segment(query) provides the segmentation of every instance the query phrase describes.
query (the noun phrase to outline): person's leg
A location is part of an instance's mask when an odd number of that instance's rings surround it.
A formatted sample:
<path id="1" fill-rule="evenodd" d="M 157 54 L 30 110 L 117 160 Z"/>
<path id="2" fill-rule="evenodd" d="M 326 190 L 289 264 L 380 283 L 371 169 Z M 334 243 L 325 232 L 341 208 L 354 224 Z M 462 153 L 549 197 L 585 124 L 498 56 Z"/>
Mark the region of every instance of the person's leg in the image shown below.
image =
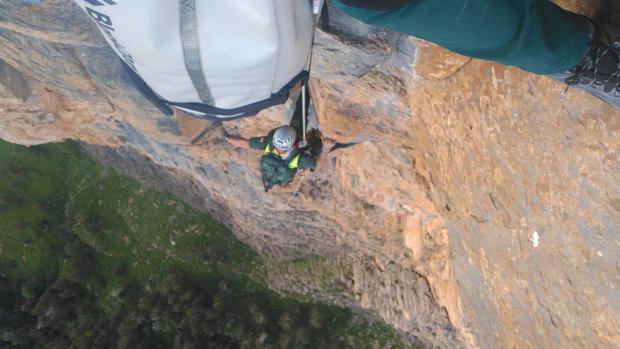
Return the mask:
<path id="1" fill-rule="evenodd" d="M 588 22 L 585 17 L 566 11 L 547 0 L 396 0 L 390 9 L 378 9 L 365 0 L 334 0 L 334 4 L 343 11 L 367 23 L 387 27 L 437 44 L 460 54 L 472 57 L 490 60 L 540 74 L 553 74 L 569 70 L 577 65 L 583 58 L 587 50 L 591 34 Z"/>

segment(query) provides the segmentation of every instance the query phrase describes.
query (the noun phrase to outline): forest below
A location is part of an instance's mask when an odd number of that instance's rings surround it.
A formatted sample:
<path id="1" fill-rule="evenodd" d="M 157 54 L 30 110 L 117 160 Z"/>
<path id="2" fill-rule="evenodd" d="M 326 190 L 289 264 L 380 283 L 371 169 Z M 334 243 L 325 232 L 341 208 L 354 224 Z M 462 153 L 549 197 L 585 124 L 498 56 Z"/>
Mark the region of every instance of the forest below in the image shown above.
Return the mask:
<path id="1" fill-rule="evenodd" d="M 267 287 L 262 261 L 249 247 L 238 241 L 230 231 L 206 214 L 195 210 L 171 195 L 142 186 L 134 180 L 99 165 L 83 154 L 76 143 L 52 144 L 27 148 L 0 141 L 0 348 L 63 348 L 413 348 L 403 337 L 384 324 L 347 309 L 315 302 L 293 295 L 282 296 Z"/>

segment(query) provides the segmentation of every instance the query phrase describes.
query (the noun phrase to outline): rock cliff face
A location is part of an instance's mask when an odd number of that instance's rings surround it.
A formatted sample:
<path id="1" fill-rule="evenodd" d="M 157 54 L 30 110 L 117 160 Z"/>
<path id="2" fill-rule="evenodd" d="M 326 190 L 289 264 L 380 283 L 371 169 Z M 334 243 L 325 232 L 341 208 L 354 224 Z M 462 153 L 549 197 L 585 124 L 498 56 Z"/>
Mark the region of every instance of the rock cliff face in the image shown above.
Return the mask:
<path id="1" fill-rule="evenodd" d="M 73 139 L 82 140 L 93 155 L 157 186 L 177 193 L 193 204 L 211 212 L 269 261 L 269 279 L 274 288 L 368 310 L 429 346 L 497 348 L 618 348 L 620 341 L 620 139 L 620 113 L 587 94 L 571 90 L 548 79 L 500 65 L 460 57 L 424 42 L 358 23 L 332 10 L 329 25 L 317 33 L 311 86 L 317 117 L 324 135 L 344 141 L 359 138 L 375 140 L 333 153 L 326 167 L 303 178 L 298 196 L 288 202 L 299 181 L 265 195 L 259 182 L 257 153 L 229 147 L 223 140 L 221 126 L 178 113 L 169 118 L 159 113 L 134 90 L 116 58 L 86 17 L 70 0 L 22 1 L 0 0 L 0 138 L 25 145 Z M 223 124 L 228 133 L 249 136 L 260 135 L 285 121 L 287 105 L 263 112 L 259 116 Z M 563 5 L 581 12 L 593 11 L 591 1 L 562 1 Z"/>

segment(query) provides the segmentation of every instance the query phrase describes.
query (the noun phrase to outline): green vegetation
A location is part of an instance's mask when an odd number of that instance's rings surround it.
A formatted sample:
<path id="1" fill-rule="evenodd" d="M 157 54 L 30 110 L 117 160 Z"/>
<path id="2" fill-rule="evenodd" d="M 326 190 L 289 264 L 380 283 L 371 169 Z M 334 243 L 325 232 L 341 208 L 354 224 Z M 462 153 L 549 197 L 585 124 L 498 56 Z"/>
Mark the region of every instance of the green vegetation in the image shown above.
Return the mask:
<path id="1" fill-rule="evenodd" d="M 227 229 L 207 215 L 196 211 L 170 195 L 145 188 L 133 180 L 101 167 L 80 153 L 77 145 L 70 143 L 25 148 L 0 142 L 0 348 L 311 348 L 410 348 L 396 333 L 384 325 L 367 322 L 345 309 L 278 296 L 264 285 L 262 262 L 251 249 L 237 240 Z"/>

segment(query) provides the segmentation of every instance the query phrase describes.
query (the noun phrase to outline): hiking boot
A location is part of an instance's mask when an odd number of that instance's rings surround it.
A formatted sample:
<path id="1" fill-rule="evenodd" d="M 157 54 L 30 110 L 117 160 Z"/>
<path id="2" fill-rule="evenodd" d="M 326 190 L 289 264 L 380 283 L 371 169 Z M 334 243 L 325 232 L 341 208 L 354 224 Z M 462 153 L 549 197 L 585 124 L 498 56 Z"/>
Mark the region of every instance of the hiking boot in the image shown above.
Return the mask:
<path id="1" fill-rule="evenodd" d="M 620 29 L 604 24 L 591 23 L 592 38 L 587 51 L 583 59 L 573 68 L 566 72 L 549 75 L 553 78 L 564 82 L 570 86 L 587 91 L 593 95 L 614 106 L 620 109 Z"/>

